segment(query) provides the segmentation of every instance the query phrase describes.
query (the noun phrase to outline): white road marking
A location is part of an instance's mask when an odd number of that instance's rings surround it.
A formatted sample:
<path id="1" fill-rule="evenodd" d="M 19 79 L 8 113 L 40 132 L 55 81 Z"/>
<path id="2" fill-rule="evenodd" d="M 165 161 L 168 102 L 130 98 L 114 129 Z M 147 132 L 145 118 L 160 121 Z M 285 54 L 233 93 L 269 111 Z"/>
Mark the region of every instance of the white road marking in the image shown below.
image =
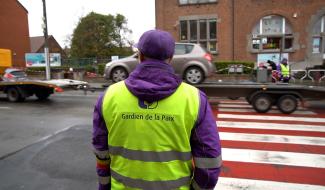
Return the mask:
<path id="1" fill-rule="evenodd" d="M 219 132 L 220 138 L 222 140 L 241 141 L 256 142 L 277 143 L 297 144 L 325 146 L 325 138 L 319 137 L 296 136 L 280 135 L 275 135 L 257 134 L 239 133 Z"/>
<path id="2" fill-rule="evenodd" d="M 217 126 L 220 127 L 242 128 L 257 129 L 269 129 L 286 130 L 305 131 L 325 132 L 325 126 L 321 125 L 311 125 L 295 124 L 291 124 L 271 123 L 265 123 L 245 122 L 241 122 L 223 121 L 217 121 Z"/>
<path id="3" fill-rule="evenodd" d="M 325 155 L 316 154 L 298 153 L 288 152 L 274 151 L 270 151 L 247 149 L 238 149 L 226 148 L 222 148 L 222 158 L 227 161 L 244 162 L 256 163 L 271 164 L 284 165 L 297 166 L 310 167 L 325 168 Z"/>
<path id="4" fill-rule="evenodd" d="M 0 109 L 13 109 L 10 107 L 0 107 Z"/>
<path id="5" fill-rule="evenodd" d="M 241 113 L 248 112 L 257 112 L 252 108 L 242 108 L 238 109 L 234 108 L 219 108 L 217 109 L 221 112 L 237 112 Z M 295 114 L 303 114 L 310 115 L 314 115 L 317 114 L 311 111 L 296 110 L 296 111 L 292 113 Z M 266 113 L 277 113 L 275 114 L 281 113 L 283 113 L 278 110 L 270 110 Z"/>
<path id="6" fill-rule="evenodd" d="M 231 104 L 225 104 L 222 103 L 218 104 L 218 107 L 221 108 L 252 108 L 252 105 L 247 104 L 245 105 L 246 104 L 241 104 L 239 105 L 235 103 Z M 306 110 L 305 108 L 301 107 L 297 107 L 297 110 Z M 276 106 L 272 106 L 272 109 L 277 109 Z"/>
<path id="7" fill-rule="evenodd" d="M 312 122 L 323 122 L 325 126 L 325 118 L 306 117 L 296 117 L 280 116 L 276 116 L 258 115 L 244 115 L 226 114 L 218 114 L 218 118 L 225 118 L 242 119 L 250 119 L 261 120 L 265 120 L 265 121 L 269 120 L 274 121 L 272 120 L 287 121 L 295 121 Z"/>
<path id="8" fill-rule="evenodd" d="M 216 101 L 220 103 L 231 104 L 240 104 L 249 105 L 247 101 L 238 101 L 234 100 L 234 101 L 229 100 L 225 100 L 211 99 L 211 101 L 215 102 Z"/>
<path id="9" fill-rule="evenodd" d="M 219 180 L 217 185 L 214 190 L 324 190 L 325 188 L 324 186 L 313 185 L 305 184 L 301 184 L 289 183 L 281 182 L 269 181 L 259 180 L 245 179 L 233 178 L 219 177 Z"/>

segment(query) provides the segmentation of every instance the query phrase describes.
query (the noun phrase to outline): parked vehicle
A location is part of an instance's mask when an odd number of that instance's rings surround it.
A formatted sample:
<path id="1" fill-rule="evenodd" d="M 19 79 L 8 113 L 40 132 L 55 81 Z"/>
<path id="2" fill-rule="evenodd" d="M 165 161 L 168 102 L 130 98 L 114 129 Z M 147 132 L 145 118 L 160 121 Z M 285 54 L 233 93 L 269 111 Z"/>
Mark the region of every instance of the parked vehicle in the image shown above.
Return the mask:
<path id="1" fill-rule="evenodd" d="M 188 83 L 193 84 L 198 84 L 203 82 L 205 78 L 209 76 L 217 70 L 212 62 L 212 56 L 203 49 L 199 44 L 185 43 L 176 43 L 175 48 L 175 53 L 172 61 L 172 65 L 176 73 L 181 77 Z M 116 82 L 126 79 L 128 77 L 129 73 L 133 71 L 138 63 L 138 54 L 131 55 L 132 56 L 110 62 L 106 64 L 104 78 L 111 81 Z"/>
<path id="2" fill-rule="evenodd" d="M 5 70 L 3 77 L 2 76 L 3 81 L 16 81 L 27 80 L 27 75 L 23 70 L 19 69 L 11 68 L 9 68 Z"/>
<path id="3" fill-rule="evenodd" d="M 0 75 L 3 75 L 5 70 L 6 69 L 10 67 L 12 67 L 12 63 L 11 50 L 7 49 L 0 49 Z"/>

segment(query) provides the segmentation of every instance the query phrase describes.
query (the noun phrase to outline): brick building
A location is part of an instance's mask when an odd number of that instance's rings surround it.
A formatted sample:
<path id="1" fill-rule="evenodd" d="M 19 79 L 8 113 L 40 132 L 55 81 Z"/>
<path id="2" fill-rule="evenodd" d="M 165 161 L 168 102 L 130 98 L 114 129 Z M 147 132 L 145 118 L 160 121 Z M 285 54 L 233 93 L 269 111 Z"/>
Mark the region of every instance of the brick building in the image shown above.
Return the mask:
<path id="1" fill-rule="evenodd" d="M 206 47 L 209 51 L 215 54 L 218 60 L 235 60 L 260 62 L 266 59 L 273 59 L 278 62 L 283 57 L 288 57 L 293 68 L 303 68 L 322 64 L 324 59 L 325 47 L 325 0 L 156 0 L 156 28 L 166 30 L 172 33 L 177 41 L 199 43 Z"/>
<path id="2" fill-rule="evenodd" d="M 16 0 L 1 0 L 0 11 L 0 48 L 5 49 L 10 49 L 12 53 L 12 62 L 15 67 L 25 67 L 25 53 L 30 52 L 29 30 L 28 25 L 28 11 Z"/>

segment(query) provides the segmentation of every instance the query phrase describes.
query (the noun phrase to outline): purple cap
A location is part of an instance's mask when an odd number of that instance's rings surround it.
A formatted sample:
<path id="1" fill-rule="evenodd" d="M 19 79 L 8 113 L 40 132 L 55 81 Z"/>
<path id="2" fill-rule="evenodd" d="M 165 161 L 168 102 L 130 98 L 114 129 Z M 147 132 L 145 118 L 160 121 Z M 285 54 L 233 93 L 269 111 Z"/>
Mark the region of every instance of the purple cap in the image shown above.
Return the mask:
<path id="1" fill-rule="evenodd" d="M 288 59 L 287 61 L 287 58 L 283 58 L 281 62 L 282 63 L 287 63 Z"/>
<path id="2" fill-rule="evenodd" d="M 160 30 L 150 30 L 146 32 L 140 37 L 140 38 L 138 43 L 135 45 L 141 53 L 145 55 L 146 57 L 159 60 L 165 60 L 172 57 L 174 53 L 175 49 L 175 41 L 171 34 L 167 32 Z"/>

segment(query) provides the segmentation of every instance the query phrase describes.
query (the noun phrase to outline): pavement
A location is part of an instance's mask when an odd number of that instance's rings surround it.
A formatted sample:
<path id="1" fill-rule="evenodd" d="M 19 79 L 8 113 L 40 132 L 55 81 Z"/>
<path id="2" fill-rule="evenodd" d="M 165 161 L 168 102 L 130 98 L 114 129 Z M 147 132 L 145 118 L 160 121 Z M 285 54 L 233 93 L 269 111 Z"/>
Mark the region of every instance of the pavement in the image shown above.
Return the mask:
<path id="1" fill-rule="evenodd" d="M 0 190 L 16 190 L 20 189 L 35 190 L 39 189 L 54 190 L 70 190 L 74 189 L 83 190 L 96 189 L 97 185 L 97 180 L 95 168 L 95 158 L 93 155 L 91 145 L 91 126 L 87 125 L 77 125 L 40 141 L 10 155 L 0 160 L 0 166 L 1 170 L 0 175 Z"/>

